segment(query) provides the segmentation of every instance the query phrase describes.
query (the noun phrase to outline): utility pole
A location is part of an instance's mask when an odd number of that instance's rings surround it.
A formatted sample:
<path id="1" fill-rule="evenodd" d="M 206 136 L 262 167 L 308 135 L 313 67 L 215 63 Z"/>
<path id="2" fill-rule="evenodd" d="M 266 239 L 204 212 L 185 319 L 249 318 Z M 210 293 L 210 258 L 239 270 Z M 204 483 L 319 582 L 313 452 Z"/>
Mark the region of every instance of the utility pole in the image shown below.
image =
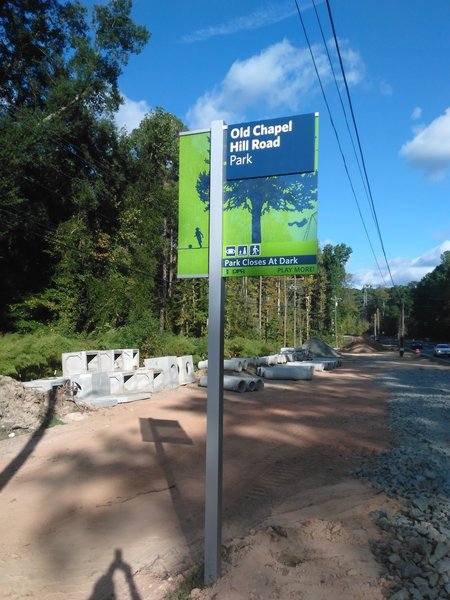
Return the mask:
<path id="1" fill-rule="evenodd" d="M 338 302 L 342 299 L 335 296 L 331 299 L 334 301 L 334 312 L 335 332 L 335 342 L 336 350 L 338 347 L 338 342 L 337 323 L 337 312 Z"/>
<path id="2" fill-rule="evenodd" d="M 297 306 L 296 308 L 297 300 L 297 291 L 296 278 L 294 275 L 294 282 L 293 286 L 294 296 L 294 307 L 293 314 L 294 318 L 293 329 L 293 344 L 294 348 L 296 347 L 297 327 Z"/>
<path id="3" fill-rule="evenodd" d="M 311 298 L 309 294 L 306 298 L 306 340 L 308 340 L 310 336 L 310 304 Z"/>
<path id="4" fill-rule="evenodd" d="M 374 339 L 376 339 L 378 335 L 379 336 L 381 331 L 380 320 L 380 313 L 379 308 L 376 308 L 376 310 L 373 316 L 374 322 Z"/>
<path id="5" fill-rule="evenodd" d="M 293 291 L 293 346 L 296 347 L 297 339 L 297 278 L 294 274 L 294 282 L 289 285 L 289 289 Z"/>
<path id="6" fill-rule="evenodd" d="M 400 328 L 399 353 L 400 357 L 403 357 L 404 353 L 404 334 L 405 330 L 404 311 L 404 301 L 402 298 L 401 307 L 401 319 Z"/>

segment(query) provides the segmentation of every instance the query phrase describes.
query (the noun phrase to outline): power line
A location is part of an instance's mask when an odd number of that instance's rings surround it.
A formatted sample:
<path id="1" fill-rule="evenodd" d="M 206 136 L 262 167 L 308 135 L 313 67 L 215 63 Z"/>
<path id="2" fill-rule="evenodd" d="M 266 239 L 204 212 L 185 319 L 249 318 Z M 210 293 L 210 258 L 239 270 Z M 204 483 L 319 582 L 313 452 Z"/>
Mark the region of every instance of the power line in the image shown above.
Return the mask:
<path id="1" fill-rule="evenodd" d="M 369 194 L 371 207 L 383 254 L 392 285 L 395 286 L 385 249 L 380 227 L 376 211 L 366 166 L 358 129 L 348 86 L 339 45 L 330 6 L 329 0 L 326 0 L 326 3 L 334 40 L 336 47 L 340 66 L 345 86 L 348 101 L 351 113 L 354 128 L 366 181 Z"/>
<path id="2" fill-rule="evenodd" d="M 337 130 L 334 121 L 328 101 L 317 66 L 309 39 L 300 9 L 298 4 L 298 0 L 295 0 L 298 14 L 309 50 L 322 93 L 329 117 L 337 142 L 338 146 L 347 176 L 358 210 L 362 224 L 376 263 L 382 280 L 385 285 L 385 280 L 374 251 L 357 197 L 350 174 Z"/>
<path id="3" fill-rule="evenodd" d="M 313 0 L 313 5 L 317 21 L 321 34 L 322 39 L 326 52 L 329 64 L 332 72 L 336 90 L 338 95 L 344 118 L 346 124 L 346 128 L 350 139 L 353 151 L 360 175 L 367 195 L 368 196 L 366 184 L 364 179 L 360 162 L 357 154 L 353 136 L 351 132 L 347 116 L 347 112 L 345 108 L 339 86 L 337 81 L 336 74 L 325 37 L 315 0 Z"/>

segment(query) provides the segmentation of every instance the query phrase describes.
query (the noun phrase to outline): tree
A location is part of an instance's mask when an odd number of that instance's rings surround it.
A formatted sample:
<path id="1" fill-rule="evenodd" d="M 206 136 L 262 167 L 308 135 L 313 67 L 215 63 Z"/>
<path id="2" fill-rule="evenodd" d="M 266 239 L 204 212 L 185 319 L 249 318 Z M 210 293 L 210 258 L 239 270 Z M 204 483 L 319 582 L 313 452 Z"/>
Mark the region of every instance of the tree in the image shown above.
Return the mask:
<path id="1" fill-rule="evenodd" d="M 437 266 L 434 270 L 426 275 L 417 285 L 412 295 L 413 303 L 412 314 L 415 320 L 417 329 L 416 333 L 418 337 L 429 337 L 438 340 L 447 340 L 450 336 L 450 252 L 448 251 L 441 254 L 441 264 Z"/>
<path id="2" fill-rule="evenodd" d="M 45 290 L 53 276 L 55 264 L 62 257 L 54 243 L 58 227 L 74 218 L 85 223 L 86 227 L 65 230 L 73 233 L 64 242 L 79 247 L 81 240 L 74 238 L 76 231 L 90 237 L 93 242 L 81 244 L 88 249 L 103 243 L 102 231 L 109 235 L 117 229 L 120 203 L 126 181 L 123 154 L 111 116 L 121 101 L 118 86 L 118 78 L 131 52 L 139 52 L 149 36 L 145 28 L 136 25 L 130 20 L 131 0 L 112 0 L 104 6 L 95 6 L 89 23 L 87 10 L 77 2 L 62 3 L 55 0 L 8 0 L 0 6 L 0 30 L 3 42 L 0 46 L 0 133 L 2 140 L 0 151 L 0 274 L 4 283 L 0 293 L 0 327 L 8 327 L 7 305 Z M 60 239 L 57 246 L 64 252 Z"/>
<path id="3" fill-rule="evenodd" d="M 148 286 L 152 285 L 153 295 L 152 307 L 159 317 L 161 330 L 174 325 L 171 313 L 172 291 L 176 260 L 178 185 L 178 145 L 179 133 L 187 128 L 180 119 L 158 107 L 144 118 L 139 127 L 130 136 L 131 153 L 133 158 L 133 182 L 130 186 L 126 205 L 128 210 L 138 217 L 135 221 L 135 236 L 139 241 L 131 251 L 140 265 L 140 271 L 144 273 Z M 147 304 L 151 300 L 147 295 Z"/>
<path id="4" fill-rule="evenodd" d="M 326 277 L 326 308 L 324 318 L 324 328 L 329 333 L 333 331 L 334 326 L 336 302 L 342 301 L 342 289 L 347 286 L 347 279 L 345 266 L 350 257 L 352 250 L 348 245 L 340 244 L 333 246 L 327 243 L 322 250 L 322 259 L 323 275 L 319 273 L 319 277 Z"/>

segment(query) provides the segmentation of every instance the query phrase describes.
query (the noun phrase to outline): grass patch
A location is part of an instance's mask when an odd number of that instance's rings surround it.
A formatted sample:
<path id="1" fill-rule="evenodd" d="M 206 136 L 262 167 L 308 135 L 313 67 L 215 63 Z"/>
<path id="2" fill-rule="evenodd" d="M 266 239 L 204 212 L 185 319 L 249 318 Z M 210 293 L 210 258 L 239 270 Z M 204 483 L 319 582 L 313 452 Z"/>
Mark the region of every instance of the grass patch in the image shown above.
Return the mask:
<path id="1" fill-rule="evenodd" d="M 203 564 L 198 564 L 193 567 L 186 573 L 182 582 L 177 589 L 166 594 L 164 600 L 189 600 L 190 594 L 193 589 L 203 589 L 206 587 L 204 583 L 204 571 Z"/>
<path id="2" fill-rule="evenodd" d="M 66 424 L 62 420 L 55 416 L 52 418 L 47 426 L 47 428 L 51 428 L 57 426 Z"/>

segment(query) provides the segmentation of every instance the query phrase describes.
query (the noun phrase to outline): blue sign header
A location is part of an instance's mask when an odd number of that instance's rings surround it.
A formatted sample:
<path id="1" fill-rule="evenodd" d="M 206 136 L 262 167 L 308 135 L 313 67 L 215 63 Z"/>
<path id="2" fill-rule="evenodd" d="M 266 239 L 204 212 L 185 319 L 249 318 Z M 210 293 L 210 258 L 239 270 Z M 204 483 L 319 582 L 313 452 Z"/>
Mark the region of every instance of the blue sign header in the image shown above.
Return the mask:
<path id="1" fill-rule="evenodd" d="M 315 160 L 316 140 L 316 114 L 308 114 L 227 126 L 226 180 L 232 180 L 313 172 L 316 168 Z"/>

